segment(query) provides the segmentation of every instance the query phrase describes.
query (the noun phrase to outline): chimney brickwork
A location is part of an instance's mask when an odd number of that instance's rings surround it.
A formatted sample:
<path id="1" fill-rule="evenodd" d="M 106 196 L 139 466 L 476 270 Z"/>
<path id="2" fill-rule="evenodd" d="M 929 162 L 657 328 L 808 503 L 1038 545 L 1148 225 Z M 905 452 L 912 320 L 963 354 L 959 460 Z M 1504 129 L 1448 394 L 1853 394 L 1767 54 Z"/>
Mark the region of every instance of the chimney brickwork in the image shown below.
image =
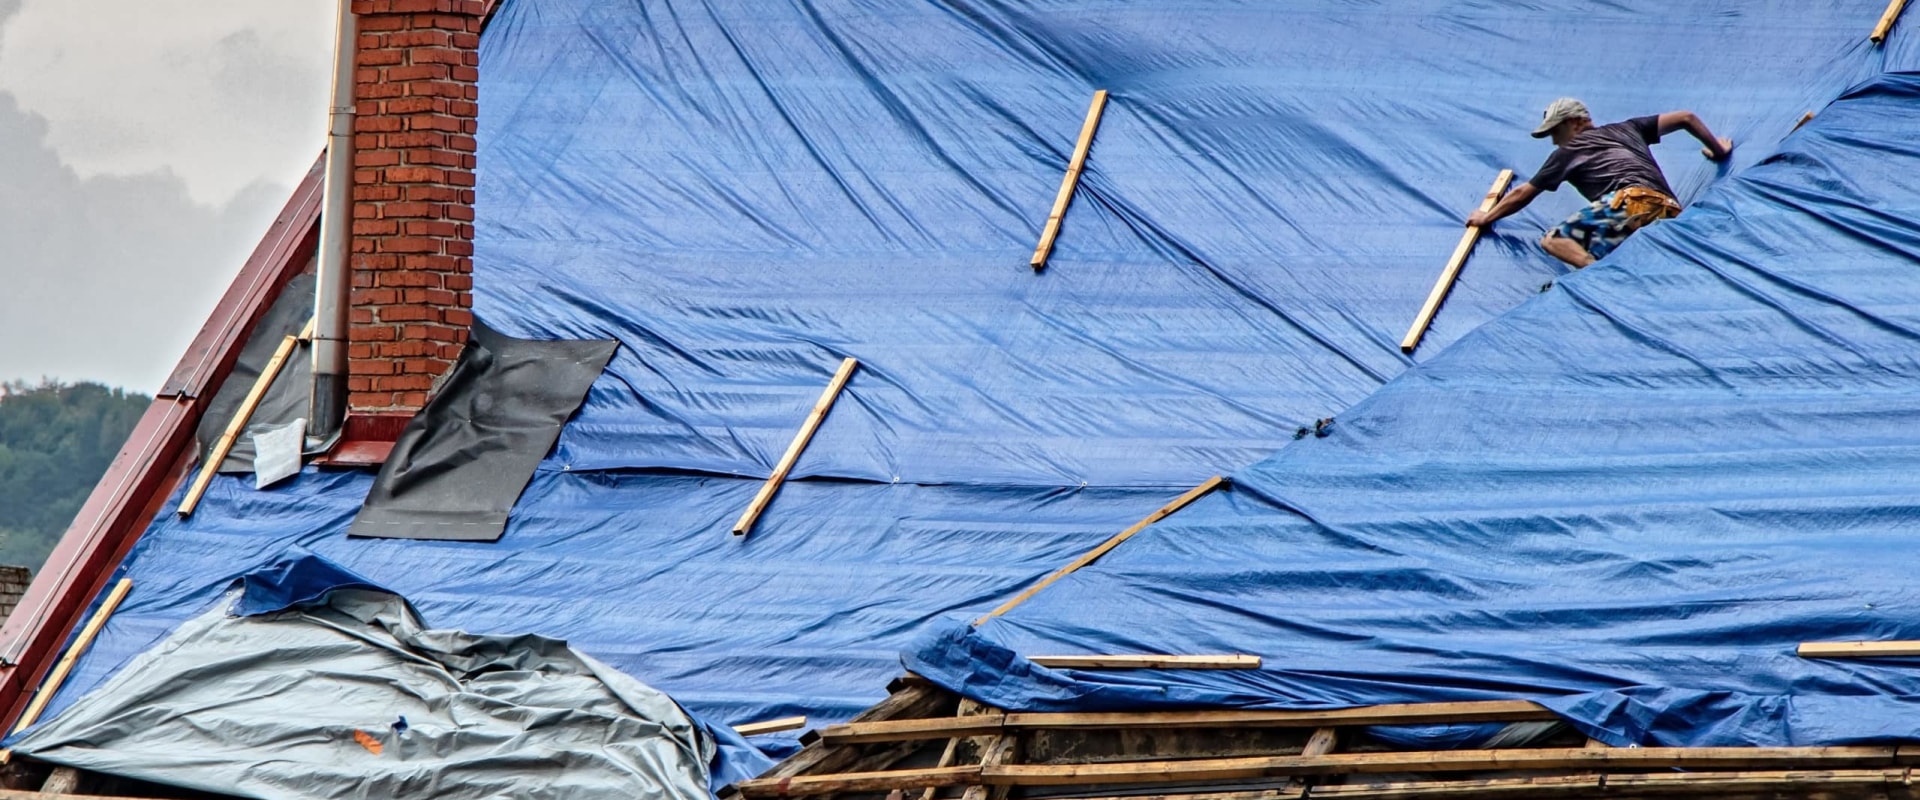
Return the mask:
<path id="1" fill-rule="evenodd" d="M 351 413 L 410 413 L 424 406 L 429 390 L 458 356 L 471 324 L 472 248 L 479 33 L 485 16 L 481 0 L 353 0 L 359 30 L 355 79 L 355 167 L 352 223 L 348 404 Z"/>

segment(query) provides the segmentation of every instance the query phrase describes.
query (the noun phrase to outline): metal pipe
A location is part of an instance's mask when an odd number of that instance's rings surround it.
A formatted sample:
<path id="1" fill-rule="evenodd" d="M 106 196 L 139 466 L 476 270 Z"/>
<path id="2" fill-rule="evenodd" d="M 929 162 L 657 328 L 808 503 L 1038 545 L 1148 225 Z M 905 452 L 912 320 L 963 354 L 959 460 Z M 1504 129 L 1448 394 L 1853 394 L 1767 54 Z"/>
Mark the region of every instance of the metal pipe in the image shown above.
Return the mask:
<path id="1" fill-rule="evenodd" d="M 311 400 L 308 427 L 309 439 L 327 441 L 339 432 L 347 410 L 350 267 L 349 262 L 353 164 L 354 91 L 357 43 L 357 22 L 349 0 L 339 0 L 334 76 L 331 94 L 316 290 Z"/>

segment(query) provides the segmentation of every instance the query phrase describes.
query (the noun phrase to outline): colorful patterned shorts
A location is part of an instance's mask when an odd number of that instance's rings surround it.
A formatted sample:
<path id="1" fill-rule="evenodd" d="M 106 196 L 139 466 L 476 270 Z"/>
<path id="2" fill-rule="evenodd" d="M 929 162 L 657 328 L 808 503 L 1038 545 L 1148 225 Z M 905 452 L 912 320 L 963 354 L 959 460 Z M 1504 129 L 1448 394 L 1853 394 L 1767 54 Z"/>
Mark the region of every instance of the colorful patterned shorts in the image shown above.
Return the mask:
<path id="1" fill-rule="evenodd" d="M 1549 235 L 1567 238 L 1579 244 L 1597 259 L 1606 257 L 1630 235 L 1651 222 L 1669 218 L 1678 212 L 1679 208 L 1671 199 L 1651 190 L 1637 189 L 1624 189 L 1604 195 L 1569 217 L 1558 226 L 1549 231 Z M 1618 197 L 1624 192 L 1631 193 L 1635 202 L 1624 202 L 1627 198 Z"/>

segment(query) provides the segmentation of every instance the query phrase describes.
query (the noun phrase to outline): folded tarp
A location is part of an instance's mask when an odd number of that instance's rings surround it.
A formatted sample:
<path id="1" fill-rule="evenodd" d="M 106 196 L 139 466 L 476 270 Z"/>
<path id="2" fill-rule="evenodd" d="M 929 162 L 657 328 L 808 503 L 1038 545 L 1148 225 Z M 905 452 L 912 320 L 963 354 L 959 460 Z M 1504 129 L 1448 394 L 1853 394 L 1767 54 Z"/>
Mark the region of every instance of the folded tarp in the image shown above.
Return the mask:
<path id="1" fill-rule="evenodd" d="M 1490 323 L 1341 416 L 1329 438 L 1307 438 L 1234 477 L 1233 490 L 1200 500 L 975 632 L 958 625 L 928 640 L 909 665 L 925 676 L 1000 707 L 1035 710 L 1219 706 L 1319 708 L 1381 703 L 1525 698 L 1547 704 L 1589 735 L 1618 746 L 1832 745 L 1920 740 L 1920 663 L 1912 659 L 1820 660 L 1795 656 L 1801 641 L 1920 639 L 1920 575 L 1911 558 L 1920 511 L 1920 178 L 1920 74 L 1877 79 L 1827 108 L 1764 162 L 1511 314 Z M 1258 671 L 1102 673 L 1041 670 L 1015 654 L 1252 652 L 1265 660 Z"/>
<path id="2" fill-rule="evenodd" d="M 537 636 L 484 636 L 427 628 L 404 600 L 321 558 L 297 551 L 244 579 L 233 600 L 192 619 L 109 682 L 13 744 L 13 749 L 50 762 L 194 789 L 267 800 L 283 798 L 391 797 L 705 800 L 711 796 L 709 767 L 718 753 L 716 739 L 665 695 L 555 640 Z M 750 759 L 727 770 L 727 779 L 770 766 L 734 737 L 732 752 Z"/>

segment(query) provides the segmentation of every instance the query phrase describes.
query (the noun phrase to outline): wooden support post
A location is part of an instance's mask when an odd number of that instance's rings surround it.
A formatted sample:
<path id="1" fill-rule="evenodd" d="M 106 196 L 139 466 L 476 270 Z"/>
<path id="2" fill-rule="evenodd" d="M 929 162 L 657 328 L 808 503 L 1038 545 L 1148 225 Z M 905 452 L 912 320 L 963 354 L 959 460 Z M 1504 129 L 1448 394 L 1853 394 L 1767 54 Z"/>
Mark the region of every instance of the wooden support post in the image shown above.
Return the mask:
<path id="1" fill-rule="evenodd" d="M 857 358 L 846 357 L 843 361 L 767 481 L 759 491 L 732 529 L 733 536 L 746 536 L 780 487 L 858 365 Z"/>
<path id="2" fill-rule="evenodd" d="M 1906 0 L 1890 0 L 1889 4 L 1870 35 L 1870 40 L 1875 44 L 1882 44 L 1887 37 L 1906 3 Z"/>
<path id="3" fill-rule="evenodd" d="M 1859 658 L 1920 656 L 1920 641 L 1908 640 L 1892 640 L 1886 641 L 1812 642 L 1800 644 L 1795 652 L 1802 658 Z"/>
<path id="4" fill-rule="evenodd" d="M 1259 656 L 1244 655 L 1072 655 L 1068 656 L 1029 656 L 1028 660 L 1038 665 L 1053 668 L 1090 669 L 1185 669 L 1206 670 L 1229 669 L 1258 669 L 1262 663 Z"/>
<path id="5" fill-rule="evenodd" d="M 981 764 L 982 770 L 1001 766 L 1012 762 L 1019 750 L 1019 739 L 1017 734 L 1008 733 L 990 738 L 984 749 Z M 981 783 L 974 783 L 966 786 L 961 800 L 1004 800 L 1008 794 L 1009 786 L 992 786 Z"/>
<path id="6" fill-rule="evenodd" d="M 969 698 L 962 697 L 959 702 L 956 715 L 961 717 L 987 715 L 1001 716 L 999 709 L 984 705 Z M 944 767 L 953 765 L 959 753 L 961 743 L 969 737 L 954 736 L 949 738 L 941 756 L 935 766 Z M 928 787 L 921 796 L 921 800 L 934 800 L 938 792 L 938 788 Z"/>
<path id="7" fill-rule="evenodd" d="M 1225 483 L 1225 478 L 1214 476 L 1170 502 L 1144 519 L 1104 542 L 1100 545 L 971 623 L 977 626 L 1014 608 L 1057 580 L 1093 562 L 1106 553 L 1152 524 L 1179 510 L 1188 504 Z"/>
<path id="8" fill-rule="evenodd" d="M 218 470 L 247 424 L 259 403 L 300 340 L 300 336 L 289 335 L 285 337 L 263 369 L 226 428 L 215 443 L 178 509 L 178 516 L 187 517 L 193 513 Z M 311 320 L 306 329 L 311 330 Z"/>
<path id="9" fill-rule="evenodd" d="M 734 731 L 743 736 L 754 736 L 798 729 L 806 727 L 808 720 L 807 716 L 795 716 L 733 726 Z"/>
<path id="10" fill-rule="evenodd" d="M 1441 305 L 1450 291 L 1466 260 L 1482 232 L 1482 228 L 1478 226 L 1469 226 L 1462 236 L 1446 266 L 1400 346 L 1403 353 L 1411 353 L 1416 349 Z M 1479 207 L 1482 212 L 1490 210 L 1504 194 L 1513 177 L 1512 170 L 1501 170 Z"/>
<path id="11" fill-rule="evenodd" d="M 1035 272 L 1044 269 L 1061 227 L 1063 219 L 1082 172 L 1108 97 L 1107 90 L 1097 90 L 1094 95 L 1058 194 L 1044 226 L 1039 243 L 1030 261 L 1030 265 Z"/>
<path id="12" fill-rule="evenodd" d="M 76 793 L 80 782 L 80 771 L 70 766 L 57 766 L 50 773 L 42 785 L 39 794 L 44 795 L 66 795 Z"/>
<path id="13" fill-rule="evenodd" d="M 1314 730 L 1299 754 L 1304 757 L 1323 756 L 1333 752 L 1338 743 L 1338 729 L 1330 727 L 1322 727 Z M 1305 778 L 1295 777 L 1289 781 L 1289 789 L 1303 795 L 1309 784 Z"/>
<path id="14" fill-rule="evenodd" d="M 77 636 L 74 642 L 42 683 L 30 703 L 24 711 L 13 729 L 13 733 L 18 733 L 35 723 L 53 695 L 57 692 L 71 671 L 78 658 L 86 651 L 113 612 L 130 591 L 132 583 L 127 577 L 117 582 Z"/>

